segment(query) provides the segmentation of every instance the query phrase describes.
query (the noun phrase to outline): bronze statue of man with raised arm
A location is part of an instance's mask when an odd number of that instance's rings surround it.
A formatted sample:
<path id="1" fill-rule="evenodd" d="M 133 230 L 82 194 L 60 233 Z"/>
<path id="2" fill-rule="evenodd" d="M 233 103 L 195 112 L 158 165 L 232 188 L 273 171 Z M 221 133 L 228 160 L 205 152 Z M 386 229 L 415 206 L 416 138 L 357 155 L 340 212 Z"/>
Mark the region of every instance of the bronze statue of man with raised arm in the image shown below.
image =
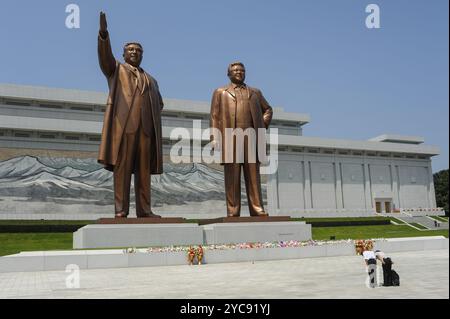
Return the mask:
<path id="1" fill-rule="evenodd" d="M 161 113 L 163 102 L 156 80 L 140 67 L 143 55 L 143 49 L 141 44 L 134 42 L 125 44 L 123 56 L 126 63 L 121 63 L 115 59 L 112 52 L 105 13 L 100 12 L 100 28 L 98 38 L 98 55 L 100 67 L 107 79 L 109 88 L 109 94 L 104 119 L 98 162 L 104 165 L 105 169 L 112 171 L 114 175 L 114 190 L 115 218 L 126 218 L 129 213 L 131 176 L 134 173 L 134 182 L 137 217 L 160 217 L 151 211 L 151 190 L 150 186 L 151 174 L 162 174 L 163 165 L 162 158 L 162 144 Z"/>

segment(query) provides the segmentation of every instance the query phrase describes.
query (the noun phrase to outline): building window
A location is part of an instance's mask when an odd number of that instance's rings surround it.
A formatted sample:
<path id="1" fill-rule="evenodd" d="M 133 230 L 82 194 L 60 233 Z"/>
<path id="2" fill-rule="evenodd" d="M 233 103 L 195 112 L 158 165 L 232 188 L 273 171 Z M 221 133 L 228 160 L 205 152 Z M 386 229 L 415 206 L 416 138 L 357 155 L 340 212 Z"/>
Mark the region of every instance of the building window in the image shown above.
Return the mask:
<path id="1" fill-rule="evenodd" d="M 70 108 L 71 110 L 86 111 L 93 111 L 93 108 L 91 107 L 75 106 L 74 106 Z"/>
<path id="2" fill-rule="evenodd" d="M 45 108 L 60 109 L 63 107 L 59 105 L 47 104 L 39 104 L 39 107 Z"/>
<path id="3" fill-rule="evenodd" d="M 185 118 L 195 120 L 204 120 L 203 116 L 199 115 L 195 116 L 196 115 L 186 115 Z"/>
<path id="4" fill-rule="evenodd" d="M 96 142 L 101 140 L 101 138 L 99 137 L 89 137 L 89 141 L 96 141 Z"/>
<path id="5" fill-rule="evenodd" d="M 6 100 L 5 103 L 6 105 L 19 106 L 30 106 L 30 103 L 18 101 L 10 101 Z"/>
<path id="6" fill-rule="evenodd" d="M 78 136 L 71 136 L 69 135 L 64 137 L 66 138 L 64 139 L 69 140 L 80 140 L 80 137 Z"/>
<path id="7" fill-rule="evenodd" d="M 40 138 L 49 139 L 55 139 L 56 137 L 55 135 L 51 134 L 42 134 L 41 133 Z"/>
<path id="8" fill-rule="evenodd" d="M 278 123 L 274 125 L 286 127 L 295 128 L 297 127 L 297 124 L 289 123 Z"/>
<path id="9" fill-rule="evenodd" d="M 17 132 L 14 134 L 15 137 L 19 137 L 26 138 L 30 137 L 30 133 L 21 132 Z"/>
<path id="10" fill-rule="evenodd" d="M 164 113 L 162 116 L 163 118 L 166 117 L 176 118 L 180 117 L 176 114 Z"/>

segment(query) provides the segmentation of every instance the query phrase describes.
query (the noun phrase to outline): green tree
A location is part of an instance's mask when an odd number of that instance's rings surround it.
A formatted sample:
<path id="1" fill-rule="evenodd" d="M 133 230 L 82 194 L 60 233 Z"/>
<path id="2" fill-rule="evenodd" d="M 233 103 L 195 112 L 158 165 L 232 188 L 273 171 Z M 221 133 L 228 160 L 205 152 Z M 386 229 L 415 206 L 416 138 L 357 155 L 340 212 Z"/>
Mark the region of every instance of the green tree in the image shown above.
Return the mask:
<path id="1" fill-rule="evenodd" d="M 449 212 L 449 171 L 448 169 L 446 170 L 442 170 L 434 174 L 433 175 L 434 184 L 436 197 L 437 206 L 440 207 L 444 208 L 447 216 Z"/>

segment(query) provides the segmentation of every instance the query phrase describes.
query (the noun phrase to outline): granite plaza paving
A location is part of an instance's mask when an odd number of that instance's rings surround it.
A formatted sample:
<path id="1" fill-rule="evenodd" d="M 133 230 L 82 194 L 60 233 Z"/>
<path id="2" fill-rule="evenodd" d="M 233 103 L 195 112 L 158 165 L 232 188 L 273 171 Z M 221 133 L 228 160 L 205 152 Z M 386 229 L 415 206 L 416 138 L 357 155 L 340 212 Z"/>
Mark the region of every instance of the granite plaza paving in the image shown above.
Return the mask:
<path id="1" fill-rule="evenodd" d="M 258 299 L 273 298 L 277 299 L 328 298 L 449 298 L 449 249 L 442 250 L 390 253 L 395 264 L 393 268 L 399 273 L 401 280 L 401 287 L 386 287 L 368 288 L 365 283 L 367 277 L 363 260 L 361 256 L 308 258 L 303 259 L 238 263 L 153 267 L 80 270 L 80 288 L 67 288 L 66 280 L 70 274 L 63 271 L 51 271 L 8 273 L 0 273 L 0 298 L 168 298 L 172 299 L 187 298 L 245 298 Z"/>

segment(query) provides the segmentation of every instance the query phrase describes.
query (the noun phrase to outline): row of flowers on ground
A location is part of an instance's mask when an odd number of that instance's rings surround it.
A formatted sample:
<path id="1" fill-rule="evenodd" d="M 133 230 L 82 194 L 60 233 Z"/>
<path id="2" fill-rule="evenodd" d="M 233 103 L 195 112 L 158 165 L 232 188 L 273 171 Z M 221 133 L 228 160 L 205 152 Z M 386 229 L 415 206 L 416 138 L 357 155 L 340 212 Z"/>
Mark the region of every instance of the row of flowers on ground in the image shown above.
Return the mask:
<path id="1" fill-rule="evenodd" d="M 320 241 L 313 240 L 303 241 L 295 241 L 293 240 L 289 241 L 254 243 L 219 244 L 221 245 L 214 244 L 212 245 L 196 246 L 198 247 L 202 247 L 203 250 L 221 250 L 244 249 L 278 248 L 306 247 L 311 246 L 319 246 L 335 244 L 355 244 L 358 240 L 349 239 L 344 240 Z M 149 253 L 156 252 L 187 252 L 192 249 L 193 246 L 168 246 L 164 247 L 151 247 L 143 249 L 131 248 L 124 249 L 124 253 L 149 252 Z M 385 240 L 381 238 L 379 239 L 372 239 L 372 241 L 378 241 Z"/>
<path id="2" fill-rule="evenodd" d="M 204 256 L 207 251 L 218 250 L 249 249 L 274 248 L 284 248 L 320 246 L 334 244 L 350 244 L 354 245 L 357 254 L 361 253 L 361 248 L 367 250 L 369 245 L 372 250 L 374 241 L 380 241 L 385 239 L 357 240 L 346 239 L 348 240 L 318 241 L 313 240 L 305 241 L 295 241 L 293 240 L 289 241 L 254 243 L 245 243 L 229 244 L 215 245 L 181 246 L 151 247 L 146 249 L 128 248 L 122 252 L 129 254 L 131 253 L 144 252 L 150 253 L 157 252 L 185 252 L 187 255 L 187 260 L 189 265 L 195 264 L 202 265 Z"/>

